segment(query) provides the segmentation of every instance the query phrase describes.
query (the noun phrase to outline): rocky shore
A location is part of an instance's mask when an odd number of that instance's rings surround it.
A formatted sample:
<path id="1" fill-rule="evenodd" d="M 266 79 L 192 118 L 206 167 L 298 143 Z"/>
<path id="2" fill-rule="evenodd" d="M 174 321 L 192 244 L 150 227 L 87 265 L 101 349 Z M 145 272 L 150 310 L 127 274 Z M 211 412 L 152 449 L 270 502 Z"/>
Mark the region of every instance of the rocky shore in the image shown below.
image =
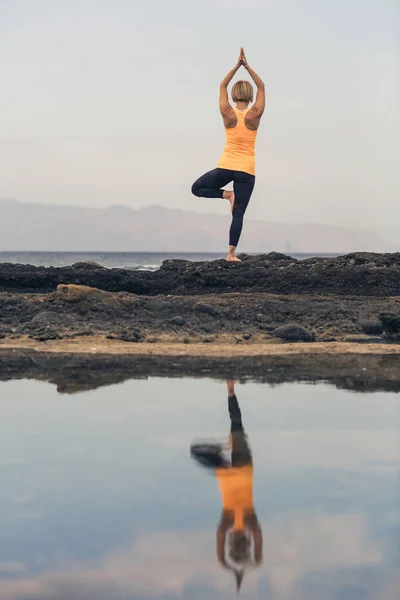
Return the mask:
<path id="1" fill-rule="evenodd" d="M 141 272 L 117 269 L 108 269 L 92 263 L 78 263 L 70 267 L 54 268 L 35 267 L 28 265 L 0 264 L 0 346 L 10 340 L 29 339 L 41 342 L 101 336 L 109 340 L 118 340 L 130 343 L 239 344 L 244 345 L 283 342 L 351 342 L 383 344 L 400 342 L 400 254 L 353 254 L 336 258 L 316 258 L 300 261 L 284 255 L 273 253 L 254 257 L 244 256 L 241 264 L 229 264 L 224 261 L 193 263 L 186 261 L 165 261 L 161 269 L 155 272 Z"/>
<path id="2" fill-rule="evenodd" d="M 94 263 L 77 263 L 69 267 L 39 267 L 6 263 L 0 264 L 0 291 L 24 293 L 52 293 L 59 284 L 85 285 L 112 292 L 127 292 L 139 295 L 190 295 L 232 293 L 262 293 L 286 295 L 301 294 L 375 296 L 383 297 L 400 296 L 400 253 L 390 254 L 355 253 L 333 258 L 311 258 L 300 260 L 278 253 L 271 253 L 266 255 L 251 256 L 241 255 L 242 263 L 228 263 L 224 260 L 219 260 L 199 263 L 182 260 L 166 260 L 158 271 L 154 272 L 119 269 L 108 269 Z"/>

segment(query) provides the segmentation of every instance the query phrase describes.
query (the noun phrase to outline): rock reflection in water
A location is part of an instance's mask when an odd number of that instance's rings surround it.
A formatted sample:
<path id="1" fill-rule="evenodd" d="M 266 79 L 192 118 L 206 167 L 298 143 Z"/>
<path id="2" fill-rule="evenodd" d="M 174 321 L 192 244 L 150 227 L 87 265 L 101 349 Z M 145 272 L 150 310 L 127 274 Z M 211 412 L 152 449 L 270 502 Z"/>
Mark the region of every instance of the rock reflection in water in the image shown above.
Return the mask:
<path id="1" fill-rule="evenodd" d="M 191 453 L 194 459 L 202 466 L 214 472 L 219 484 L 223 508 L 220 522 L 217 531 L 216 551 L 219 563 L 224 567 L 233 571 L 239 591 L 245 572 L 248 568 L 260 566 L 262 558 L 262 533 L 253 504 L 253 460 L 247 437 L 243 426 L 241 412 L 235 392 L 234 381 L 227 379 L 228 399 L 228 407 L 231 426 L 228 444 L 195 443 L 191 447 Z"/>

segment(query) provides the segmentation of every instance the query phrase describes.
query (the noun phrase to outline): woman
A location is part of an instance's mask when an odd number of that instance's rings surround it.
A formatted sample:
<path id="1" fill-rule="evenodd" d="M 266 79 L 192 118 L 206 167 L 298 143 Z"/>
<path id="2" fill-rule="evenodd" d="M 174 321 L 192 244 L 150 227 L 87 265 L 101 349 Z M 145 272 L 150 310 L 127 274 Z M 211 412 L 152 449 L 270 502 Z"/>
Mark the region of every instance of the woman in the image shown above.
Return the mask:
<path id="1" fill-rule="evenodd" d="M 226 143 L 224 151 L 216 168 L 199 178 L 192 186 L 192 192 L 195 196 L 210 198 L 223 198 L 229 200 L 232 212 L 232 220 L 229 236 L 229 248 L 227 258 L 228 262 L 240 262 L 235 253 L 242 230 L 243 220 L 255 183 L 255 145 L 258 127 L 265 108 L 265 86 L 261 79 L 248 64 L 242 47 L 237 64 L 226 76 L 221 83 L 219 105 L 226 132 Z M 241 66 L 245 68 L 252 78 L 257 88 L 256 101 L 250 109 L 249 105 L 253 100 L 253 87 L 248 81 L 237 81 L 232 88 L 232 98 L 237 107 L 232 108 L 228 98 L 228 85 Z M 226 191 L 221 189 L 233 180 L 233 191 Z"/>
<path id="2" fill-rule="evenodd" d="M 229 462 L 223 455 L 224 446 L 219 444 L 192 444 L 191 453 L 194 459 L 205 467 L 214 470 L 220 489 L 223 509 L 220 522 L 217 531 L 217 556 L 220 564 L 234 573 L 238 591 L 241 585 L 246 568 L 259 566 L 262 559 L 262 533 L 253 504 L 253 462 L 251 453 L 243 427 L 240 408 L 235 393 L 233 380 L 227 380 L 228 396 L 228 407 L 231 424 L 229 448 L 231 454 Z"/>

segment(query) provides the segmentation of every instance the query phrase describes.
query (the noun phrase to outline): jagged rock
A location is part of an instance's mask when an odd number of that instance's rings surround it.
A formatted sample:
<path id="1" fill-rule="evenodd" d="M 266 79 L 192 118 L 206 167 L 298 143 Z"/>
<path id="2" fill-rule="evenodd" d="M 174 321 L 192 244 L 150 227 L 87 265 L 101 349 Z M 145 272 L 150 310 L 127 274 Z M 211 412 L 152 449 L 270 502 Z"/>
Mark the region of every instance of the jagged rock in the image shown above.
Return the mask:
<path id="1" fill-rule="evenodd" d="M 273 336 L 288 341 L 297 341 L 310 342 L 314 341 L 314 335 L 312 332 L 300 325 L 295 323 L 291 323 L 280 326 L 273 331 Z"/>
<path id="2" fill-rule="evenodd" d="M 10 327 L 2 325 L 0 325 L 0 334 L 4 334 L 4 335 L 13 333 L 13 331 Z"/>
<path id="3" fill-rule="evenodd" d="M 126 329 L 128 330 L 123 330 L 115 334 L 114 339 L 117 339 L 123 341 L 135 343 L 140 342 L 142 339 L 141 333 L 138 330 L 134 329 Z"/>
<path id="4" fill-rule="evenodd" d="M 72 266 L 73 268 L 86 269 L 106 269 L 106 267 L 100 264 L 93 261 L 78 261 L 80 262 L 73 263 Z"/>
<path id="5" fill-rule="evenodd" d="M 172 284 L 177 285 L 181 293 L 158 296 L 140 295 L 123 292 L 112 293 L 97 288 L 62 283 L 57 292 L 34 294 L 25 291 L 0 293 L 0 327 L 5 326 L 12 330 L 14 339 L 24 335 L 41 336 L 56 333 L 68 339 L 81 335 L 115 336 L 116 332 L 139 330 L 143 338 L 165 336 L 180 342 L 183 337 L 180 327 L 169 322 L 178 315 L 185 320 L 187 329 L 192 332 L 191 342 L 197 340 L 203 335 L 223 336 L 224 340 L 237 338 L 244 343 L 243 334 L 259 335 L 259 341 L 271 339 L 274 330 L 285 324 L 298 324 L 316 335 L 319 340 L 342 340 L 344 336 L 355 336 L 362 333 L 358 321 L 383 313 L 391 315 L 385 336 L 388 341 L 393 327 L 389 324 L 400 315 L 398 298 L 372 296 L 336 295 L 333 288 L 326 294 L 286 293 L 294 285 L 290 278 L 285 280 L 284 294 L 258 293 L 254 286 L 267 286 L 270 293 L 274 275 L 289 271 L 279 269 L 282 264 L 294 264 L 289 261 L 266 262 L 250 256 L 246 265 L 241 264 L 231 273 L 237 283 L 249 284 L 248 278 L 253 277 L 255 283 L 250 292 L 228 293 L 223 281 L 224 273 L 230 271 L 229 265 L 220 271 L 222 283 L 213 277 L 219 263 L 187 264 L 187 271 L 197 278 L 200 267 L 202 285 L 209 285 L 212 278 L 212 290 L 194 295 L 193 290 L 181 289 L 177 283 L 181 267 L 171 267 L 170 275 Z M 336 270 L 339 259 L 331 260 L 308 259 L 297 263 L 288 270 L 298 277 L 300 268 L 304 276 L 327 284 L 331 272 Z M 75 273 L 81 273 L 88 277 L 94 272 L 96 276 L 104 271 L 87 271 L 76 268 Z M 368 294 L 376 282 L 373 277 L 368 284 Z M 370 262 L 377 263 L 388 259 L 375 257 Z M 355 273 L 366 268 L 355 265 L 352 269 Z M 44 268 L 37 272 L 39 278 L 48 271 Z M 391 259 L 389 270 L 397 268 Z M 192 309 L 197 305 L 202 307 L 200 312 Z M 105 271 L 103 276 L 110 277 L 110 271 Z M 219 285 L 222 293 L 216 293 Z M 168 281 L 164 272 L 163 281 Z M 396 336 L 389 339 L 397 342 Z M 136 334 L 129 338 L 137 339 Z"/>
<path id="6" fill-rule="evenodd" d="M 85 328 L 78 328 L 73 331 L 73 333 L 70 333 L 69 336 L 70 337 L 74 338 L 84 336 L 91 336 L 95 335 L 95 333 L 92 328 L 87 327 L 83 327 Z"/>
<path id="7" fill-rule="evenodd" d="M 390 339 L 396 339 L 394 340 L 400 339 L 400 315 L 396 315 L 391 313 L 381 313 L 380 318 L 383 325 L 385 336 Z"/>
<path id="8" fill-rule="evenodd" d="M 172 318 L 170 322 L 173 324 L 180 326 L 186 325 L 185 324 L 185 319 L 180 316 L 175 316 L 177 317 Z"/>
<path id="9" fill-rule="evenodd" d="M 207 333 L 213 333 L 214 329 L 212 325 L 206 323 L 199 325 L 199 328 Z"/>
<path id="10" fill-rule="evenodd" d="M 38 267 L 6 263 L 0 264 L 0 291 L 14 292 L 45 293 L 52 292 L 61 284 L 72 284 L 113 292 L 127 292 L 146 296 L 167 295 L 200 295 L 230 292 L 263 292 L 273 294 L 323 294 L 373 296 L 400 296 L 400 253 L 386 254 L 356 253 L 330 258 L 317 257 L 300 260 L 278 253 L 243 257 L 243 262 L 232 265 L 223 260 L 196 263 L 185 260 L 166 260 L 160 269 L 154 272 L 123 269 L 110 269 L 81 264 L 77 267 Z"/>
<path id="11" fill-rule="evenodd" d="M 193 311 L 194 311 L 207 314 L 212 316 L 216 316 L 217 312 L 214 307 L 204 304 L 198 303 L 193 306 Z"/>
<path id="12" fill-rule="evenodd" d="M 358 324 L 365 334 L 370 335 L 382 335 L 384 330 L 383 325 L 381 320 L 373 319 L 360 319 Z"/>
<path id="13" fill-rule="evenodd" d="M 170 301 L 162 300 L 158 300 L 154 299 L 156 300 L 149 300 L 146 305 L 148 309 L 153 310 L 161 311 L 164 310 L 168 310 L 174 308 L 174 303 Z"/>
<path id="14" fill-rule="evenodd" d="M 64 336 L 61 334 L 59 330 L 53 327 L 49 326 L 35 332 L 29 335 L 30 338 L 38 341 L 42 341 L 55 340 L 63 339 Z"/>
<path id="15" fill-rule="evenodd" d="M 34 315 L 31 320 L 20 324 L 16 331 L 19 334 L 26 334 L 35 339 L 60 339 L 68 331 L 72 328 L 76 328 L 81 323 L 81 319 L 68 314 L 55 312 L 48 310 L 42 310 Z"/>
<path id="16" fill-rule="evenodd" d="M 266 260 L 273 261 L 281 261 L 281 260 L 293 262 L 298 260 L 290 256 L 277 252 L 271 252 L 266 255 L 265 254 Z"/>
<path id="17" fill-rule="evenodd" d="M 31 319 L 30 324 L 34 326 L 38 326 L 46 324 L 59 324 L 63 319 L 63 315 L 52 311 L 45 310 L 38 313 Z"/>

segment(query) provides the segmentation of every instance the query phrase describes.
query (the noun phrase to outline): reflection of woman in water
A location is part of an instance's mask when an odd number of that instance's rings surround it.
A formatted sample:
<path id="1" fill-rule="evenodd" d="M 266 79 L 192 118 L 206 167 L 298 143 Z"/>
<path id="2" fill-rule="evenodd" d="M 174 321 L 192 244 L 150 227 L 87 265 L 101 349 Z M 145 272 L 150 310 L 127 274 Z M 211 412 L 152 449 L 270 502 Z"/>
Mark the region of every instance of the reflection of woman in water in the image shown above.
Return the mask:
<path id="1" fill-rule="evenodd" d="M 223 456 L 224 445 L 206 444 L 194 444 L 191 448 L 191 454 L 203 466 L 214 469 L 218 481 L 222 499 L 223 509 L 220 523 L 217 530 L 217 556 L 221 565 L 233 571 L 237 582 L 237 589 L 240 589 L 245 570 L 249 566 L 257 566 L 261 563 L 262 555 L 262 534 L 253 505 L 253 466 L 252 457 L 243 427 L 241 417 L 241 413 L 234 389 L 234 381 L 227 380 L 228 402 L 231 425 L 229 448 L 231 452 L 230 462 Z"/>

